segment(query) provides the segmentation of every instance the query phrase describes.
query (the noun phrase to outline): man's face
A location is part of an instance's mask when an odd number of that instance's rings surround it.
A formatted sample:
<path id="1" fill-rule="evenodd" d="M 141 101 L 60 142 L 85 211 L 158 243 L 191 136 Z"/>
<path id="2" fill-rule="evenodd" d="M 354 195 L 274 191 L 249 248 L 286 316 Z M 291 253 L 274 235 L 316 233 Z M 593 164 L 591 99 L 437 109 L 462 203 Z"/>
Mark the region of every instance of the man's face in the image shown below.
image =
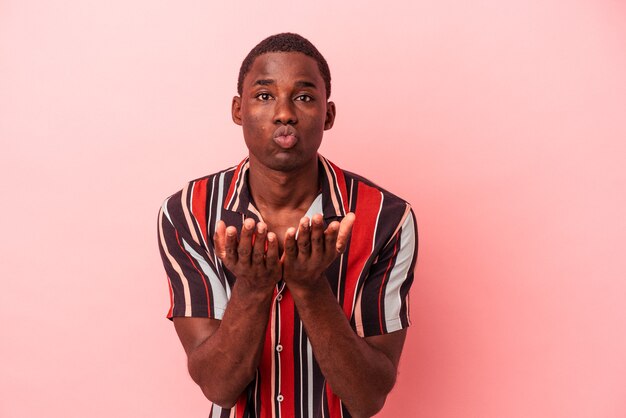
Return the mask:
<path id="1" fill-rule="evenodd" d="M 312 164 L 317 164 L 317 151 L 321 143 L 323 131 L 332 127 L 335 114 L 334 103 L 326 101 L 325 85 L 315 60 L 299 52 L 275 52 L 257 56 L 243 82 L 241 97 L 233 97 L 232 114 L 234 122 L 242 126 L 244 138 L 249 151 L 251 164 L 260 164 L 273 170 L 282 171 L 291 171 Z"/>

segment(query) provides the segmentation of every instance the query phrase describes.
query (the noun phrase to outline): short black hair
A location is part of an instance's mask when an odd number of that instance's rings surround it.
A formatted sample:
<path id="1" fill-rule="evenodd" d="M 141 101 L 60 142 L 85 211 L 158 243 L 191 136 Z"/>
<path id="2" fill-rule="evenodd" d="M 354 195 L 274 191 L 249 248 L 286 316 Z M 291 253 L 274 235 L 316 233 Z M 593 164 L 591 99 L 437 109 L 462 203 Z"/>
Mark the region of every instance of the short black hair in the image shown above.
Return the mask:
<path id="1" fill-rule="evenodd" d="M 246 75 L 249 71 L 255 59 L 262 54 L 273 52 L 300 52 L 316 60 L 319 70 L 324 81 L 326 92 L 326 98 L 329 98 L 331 90 L 331 79 L 329 67 L 325 59 L 313 44 L 305 38 L 298 34 L 292 33 L 282 33 L 270 36 L 263 40 L 253 48 L 242 62 L 239 73 L 237 87 L 238 94 L 242 95 L 243 82 Z"/>

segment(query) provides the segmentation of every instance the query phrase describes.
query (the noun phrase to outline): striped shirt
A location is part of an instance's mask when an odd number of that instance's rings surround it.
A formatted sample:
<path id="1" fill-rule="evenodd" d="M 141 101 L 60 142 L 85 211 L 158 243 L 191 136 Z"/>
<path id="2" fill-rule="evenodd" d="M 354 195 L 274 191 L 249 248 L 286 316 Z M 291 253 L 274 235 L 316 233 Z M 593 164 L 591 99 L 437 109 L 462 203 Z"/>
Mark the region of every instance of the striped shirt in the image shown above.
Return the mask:
<path id="1" fill-rule="evenodd" d="M 356 218 L 346 251 L 331 264 L 325 273 L 338 302 L 355 332 L 362 337 L 380 335 L 409 327 L 409 289 L 412 283 L 417 253 L 417 233 L 414 215 L 408 203 L 359 176 L 342 170 L 321 155 L 319 159 L 321 191 L 305 216 L 322 213 L 326 225 L 335 220 L 340 220 L 349 212 L 355 212 Z M 241 230 L 243 220 L 248 217 L 261 220 L 260 214 L 253 204 L 247 183 L 249 162 L 246 158 L 237 166 L 190 182 L 180 191 L 166 199 L 161 208 L 158 219 L 159 246 L 169 284 L 171 302 L 167 317 L 204 317 L 222 319 L 236 278 L 221 264 L 214 249 L 213 232 L 219 219 Z M 210 417 L 276 417 L 285 418 L 350 417 L 348 410 L 331 390 L 320 370 L 288 289 L 282 281 L 276 285 L 261 359 L 255 378 L 242 394 L 234 407 L 227 410 L 213 404 Z"/>

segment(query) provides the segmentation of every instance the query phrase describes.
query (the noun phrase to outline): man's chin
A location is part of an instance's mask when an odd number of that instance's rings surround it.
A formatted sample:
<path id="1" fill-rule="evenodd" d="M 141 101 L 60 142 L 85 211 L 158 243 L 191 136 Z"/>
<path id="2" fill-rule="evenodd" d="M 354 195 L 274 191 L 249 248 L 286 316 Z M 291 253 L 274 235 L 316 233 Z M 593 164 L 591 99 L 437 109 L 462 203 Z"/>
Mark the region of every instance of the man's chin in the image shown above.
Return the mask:
<path id="1" fill-rule="evenodd" d="M 265 161 L 260 161 L 258 162 L 264 165 L 271 170 L 282 172 L 293 172 L 304 169 L 308 167 L 310 162 L 302 158 L 302 156 L 294 153 L 285 152 L 272 156 L 274 157 Z M 313 160 L 317 161 L 317 154 Z"/>

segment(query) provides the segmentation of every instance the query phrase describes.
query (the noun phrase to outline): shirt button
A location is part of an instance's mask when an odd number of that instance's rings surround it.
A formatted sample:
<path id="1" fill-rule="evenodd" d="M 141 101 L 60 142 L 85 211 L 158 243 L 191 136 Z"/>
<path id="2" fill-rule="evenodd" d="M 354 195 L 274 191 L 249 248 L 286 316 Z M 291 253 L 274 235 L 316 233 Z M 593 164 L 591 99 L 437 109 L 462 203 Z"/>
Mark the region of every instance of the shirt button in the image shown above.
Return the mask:
<path id="1" fill-rule="evenodd" d="M 281 302 L 279 301 L 281 301 L 283 297 L 282 294 L 278 294 L 280 295 L 277 295 L 277 301 Z"/>
<path id="2" fill-rule="evenodd" d="M 276 399 L 277 399 L 278 402 L 282 402 L 284 400 L 284 396 L 281 394 L 279 394 Z"/>
<path id="3" fill-rule="evenodd" d="M 283 346 L 280 344 L 279 343 L 276 347 L 276 351 L 279 352 L 281 352 L 283 350 Z"/>

